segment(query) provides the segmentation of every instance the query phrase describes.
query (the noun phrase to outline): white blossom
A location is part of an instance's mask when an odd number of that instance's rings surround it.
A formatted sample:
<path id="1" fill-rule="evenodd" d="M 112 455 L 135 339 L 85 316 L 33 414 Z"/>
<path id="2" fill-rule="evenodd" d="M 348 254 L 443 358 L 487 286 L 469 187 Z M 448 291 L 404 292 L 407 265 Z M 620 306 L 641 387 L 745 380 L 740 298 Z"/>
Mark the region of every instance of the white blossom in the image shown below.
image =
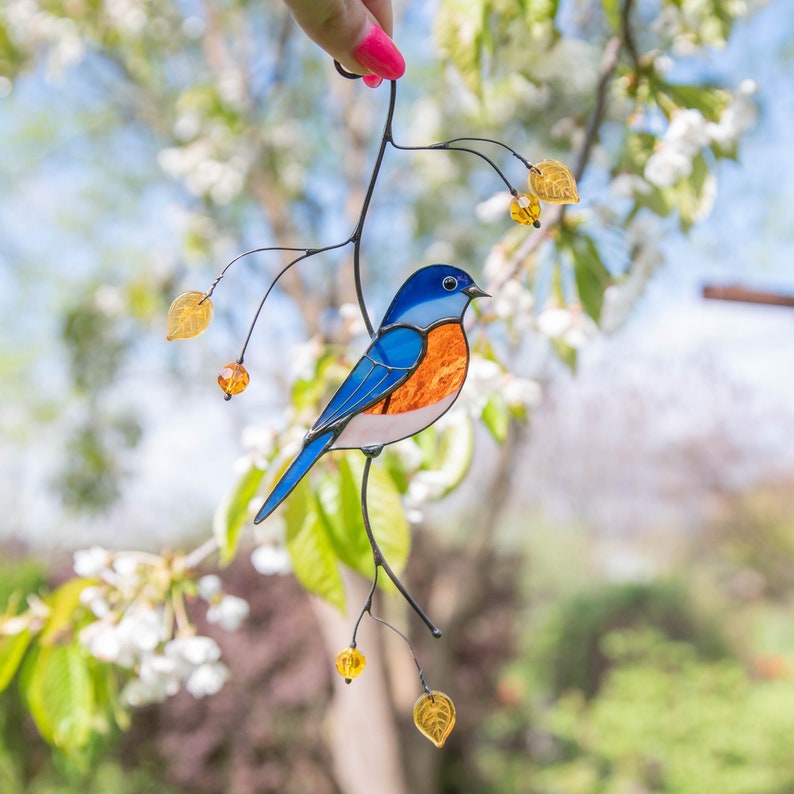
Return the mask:
<path id="1" fill-rule="evenodd" d="M 215 640 L 205 636 L 196 635 L 176 637 L 165 645 L 165 655 L 176 662 L 185 662 L 190 665 L 197 666 L 205 663 L 218 661 L 221 654 L 220 648 Z"/>
<path id="2" fill-rule="evenodd" d="M 161 698 L 157 698 L 151 686 L 147 685 L 137 678 L 132 678 L 125 686 L 121 693 L 121 700 L 129 706 L 136 707 L 140 707 L 154 702 L 158 702 Z"/>
<path id="3" fill-rule="evenodd" d="M 578 350 L 582 348 L 591 338 L 597 334 L 598 330 L 597 326 L 590 316 L 580 309 L 572 313 L 572 323 L 570 327 L 563 336 L 564 342 L 570 347 Z"/>
<path id="4" fill-rule="evenodd" d="M 510 264 L 506 247 L 503 245 L 496 244 L 490 251 L 483 266 L 483 272 L 488 282 L 496 280 L 499 281 L 506 280 L 510 275 L 509 268 Z"/>
<path id="5" fill-rule="evenodd" d="M 695 109 L 683 109 L 674 114 L 663 137 L 664 142 L 682 153 L 693 157 L 703 147 L 708 144 L 709 138 L 707 131 L 707 123 L 701 112 Z"/>
<path id="6" fill-rule="evenodd" d="M 355 303 L 343 303 L 339 308 L 339 314 L 346 332 L 349 337 L 353 338 L 366 334 L 366 326 L 362 317 L 360 307 Z"/>
<path id="7" fill-rule="evenodd" d="M 445 472 L 439 471 L 428 470 L 418 472 L 409 485 L 406 495 L 406 500 L 410 505 L 421 504 L 430 500 L 438 498 L 444 494 L 450 485 L 449 480 Z"/>
<path id="8" fill-rule="evenodd" d="M 124 666 L 121 661 L 130 662 L 127 658 L 122 660 L 123 644 L 117 630 L 117 625 L 99 620 L 83 628 L 79 635 L 79 640 L 92 656 L 103 661 L 112 662 Z"/>
<path id="9" fill-rule="evenodd" d="M 215 694 L 220 691 L 229 676 L 229 669 L 221 662 L 200 664 L 188 677 L 186 681 L 186 688 L 196 699 Z"/>
<path id="10" fill-rule="evenodd" d="M 646 180 L 657 187 L 664 188 L 669 187 L 692 173 L 693 159 L 709 141 L 709 127 L 703 115 L 697 109 L 685 109 L 675 113 L 655 150 L 646 163 L 644 173 Z"/>
<path id="11" fill-rule="evenodd" d="M 647 181 L 660 188 L 670 187 L 682 178 L 690 175 L 692 171 L 692 157 L 674 148 L 662 143 L 647 160 L 644 171 L 644 175 Z"/>
<path id="12" fill-rule="evenodd" d="M 105 0 L 105 12 L 111 22 L 121 33 L 133 36 L 140 34 L 146 24 L 147 18 L 146 10 L 141 0 Z"/>
<path id="13" fill-rule="evenodd" d="M 757 86 L 754 81 L 749 79 L 742 82 L 732 100 L 725 109 L 717 123 L 711 122 L 706 129 L 710 140 L 726 148 L 734 145 L 739 136 L 745 132 L 757 122 L 758 110 L 753 98 L 757 91 Z"/>
<path id="14" fill-rule="evenodd" d="M 409 437 L 401 442 L 396 443 L 391 447 L 391 451 L 398 456 L 402 468 L 407 471 L 415 471 L 421 466 L 424 460 L 424 454 L 419 446 L 413 438 Z"/>
<path id="15" fill-rule="evenodd" d="M 259 547 L 252 552 L 251 557 L 251 561 L 254 567 L 259 573 L 264 575 L 287 574 L 291 572 L 292 568 L 289 554 L 285 548 L 268 544 Z"/>
<path id="16" fill-rule="evenodd" d="M 107 284 L 103 284 L 98 287 L 94 294 L 94 302 L 98 310 L 103 314 L 109 317 L 116 318 L 122 317 L 125 314 L 127 306 L 123 291 L 117 287 Z"/>
<path id="17" fill-rule="evenodd" d="M 121 579 L 131 583 L 137 581 L 138 571 L 140 563 L 134 554 L 120 552 L 114 557 L 112 567 Z"/>
<path id="18" fill-rule="evenodd" d="M 512 197 L 510 193 L 506 191 L 501 191 L 476 205 L 475 212 L 477 219 L 485 223 L 490 223 L 498 220 L 504 217 L 508 213 Z"/>
<path id="19" fill-rule="evenodd" d="M 31 619 L 29 614 L 23 614 L 3 619 L 0 623 L 0 635 L 5 636 L 11 636 L 19 634 L 31 627 Z"/>
<path id="20" fill-rule="evenodd" d="M 174 696 L 180 689 L 180 679 L 178 666 L 175 661 L 160 653 L 151 653 L 143 656 L 139 667 L 139 679 L 142 684 L 149 688 L 150 701 L 155 702 L 163 700 L 168 696 Z"/>
<path id="21" fill-rule="evenodd" d="M 534 300 L 532 293 L 518 279 L 510 279 L 495 293 L 493 303 L 493 311 L 499 318 L 508 323 L 518 331 L 525 330 L 532 326 L 532 311 Z"/>
<path id="22" fill-rule="evenodd" d="M 117 632 L 122 644 L 135 652 L 150 651 L 157 647 L 164 637 L 164 626 L 162 613 L 154 608 L 146 606 L 129 609 L 117 626 Z"/>
<path id="23" fill-rule="evenodd" d="M 477 354 L 471 354 L 466 386 L 463 390 L 457 404 L 472 415 L 479 415 L 493 391 L 499 387 L 503 374 L 502 368 L 494 361 L 483 357 Z"/>
<path id="24" fill-rule="evenodd" d="M 97 618 L 104 618 L 110 613 L 110 606 L 106 598 L 106 588 L 102 586 L 89 586 L 82 590 L 79 597 L 80 603 L 88 607 Z"/>
<path id="25" fill-rule="evenodd" d="M 110 564 L 111 560 L 111 555 L 109 551 L 98 546 L 94 546 L 88 549 L 75 551 L 73 555 L 73 566 L 75 573 L 79 576 L 87 578 L 94 578 L 100 576 Z"/>
<path id="26" fill-rule="evenodd" d="M 241 441 L 242 447 L 254 455 L 257 462 L 263 462 L 260 468 L 264 468 L 264 462 L 271 456 L 275 449 L 276 435 L 272 428 L 261 425 L 249 425 L 244 428 L 241 435 Z"/>
<path id="27" fill-rule="evenodd" d="M 198 594 L 202 599 L 209 601 L 222 592 L 222 583 L 220 577 L 214 574 L 210 574 L 204 576 L 199 579 L 197 584 Z"/>
<path id="28" fill-rule="evenodd" d="M 573 320 L 570 310 L 566 308 L 556 307 L 547 307 L 541 311 L 537 318 L 537 327 L 541 334 L 549 338 L 554 339 L 560 337 L 572 327 Z"/>
<path id="29" fill-rule="evenodd" d="M 505 381 L 501 390 L 506 402 L 509 407 L 520 407 L 531 408 L 536 407 L 540 403 L 542 396 L 540 384 L 534 380 L 513 376 L 508 376 Z"/>
<path id="30" fill-rule="evenodd" d="M 537 319 L 538 329 L 540 333 L 551 339 L 560 339 L 575 350 L 584 346 L 588 340 L 596 334 L 598 329 L 592 318 L 579 308 L 548 307 L 541 312 Z"/>
<path id="31" fill-rule="evenodd" d="M 620 282 L 609 286 L 605 292 L 601 320 L 601 327 L 607 333 L 611 333 L 618 329 L 625 321 L 644 291 L 647 283 L 653 273 L 663 260 L 660 253 L 657 258 L 649 255 L 637 255 L 626 278 Z"/>
<path id="32" fill-rule="evenodd" d="M 615 198 L 632 198 L 638 194 L 645 194 L 651 191 L 647 181 L 635 174 L 622 173 L 615 176 L 610 185 L 610 194 Z"/>
<path id="33" fill-rule="evenodd" d="M 289 375 L 291 380 L 300 379 L 307 379 L 313 376 L 317 360 L 323 351 L 323 346 L 319 336 L 314 336 L 306 342 L 301 344 L 296 345 L 292 348 L 289 366 Z"/>
<path id="34" fill-rule="evenodd" d="M 207 620 L 211 623 L 217 623 L 224 629 L 228 631 L 234 631 L 238 629 L 250 612 L 250 608 L 247 601 L 236 596 L 225 594 L 217 603 L 213 603 L 207 611 Z"/>
<path id="35" fill-rule="evenodd" d="M 468 376 L 469 383 L 474 383 L 477 391 L 490 391 L 497 386 L 502 374 L 502 370 L 498 363 L 490 359 L 487 359 L 480 355 L 471 354 Z"/>

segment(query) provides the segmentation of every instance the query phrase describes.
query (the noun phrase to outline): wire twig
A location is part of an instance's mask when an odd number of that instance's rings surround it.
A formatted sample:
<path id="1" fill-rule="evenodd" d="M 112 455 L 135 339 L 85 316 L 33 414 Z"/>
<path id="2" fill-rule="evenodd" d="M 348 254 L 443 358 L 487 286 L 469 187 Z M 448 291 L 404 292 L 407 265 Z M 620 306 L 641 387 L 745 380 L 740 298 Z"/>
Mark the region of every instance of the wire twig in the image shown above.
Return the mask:
<path id="1" fill-rule="evenodd" d="M 356 625 L 356 629 L 365 611 L 371 613 L 371 603 L 377 582 L 379 568 L 382 568 L 400 593 L 421 619 L 436 638 L 441 637 L 442 632 L 432 621 L 411 595 L 392 569 L 383 554 L 374 536 L 370 521 L 367 500 L 368 482 L 372 460 L 371 456 L 366 458 L 362 476 L 361 501 L 362 518 L 369 542 L 372 549 L 375 568 L 372 587 L 368 599 Z"/>

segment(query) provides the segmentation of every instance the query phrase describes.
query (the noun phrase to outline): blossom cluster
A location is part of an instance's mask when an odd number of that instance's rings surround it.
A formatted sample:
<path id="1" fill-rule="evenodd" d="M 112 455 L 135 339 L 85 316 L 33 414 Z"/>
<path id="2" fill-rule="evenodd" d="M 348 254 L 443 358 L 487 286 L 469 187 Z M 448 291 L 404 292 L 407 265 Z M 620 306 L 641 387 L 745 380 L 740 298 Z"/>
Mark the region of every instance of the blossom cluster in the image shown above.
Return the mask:
<path id="1" fill-rule="evenodd" d="M 756 123 L 757 109 L 752 98 L 756 91 L 756 84 L 750 80 L 744 80 L 730 102 L 721 114 L 719 122 L 709 122 L 699 110 L 692 108 L 678 110 L 673 116 L 658 145 L 645 164 L 644 175 L 647 181 L 660 188 L 670 187 L 678 181 L 691 175 L 694 158 L 708 145 L 715 144 L 726 150 L 734 146 L 739 136 Z"/>
<path id="2" fill-rule="evenodd" d="M 238 629 L 249 613 L 249 604 L 243 599 L 223 592 L 221 580 L 215 575 L 204 576 L 196 581 L 189 576 L 183 558 L 171 558 L 140 552 L 112 552 L 97 546 L 74 553 L 74 570 L 79 576 L 94 581 L 82 590 L 80 600 L 95 618 L 79 632 L 79 642 L 97 659 L 112 663 L 130 672 L 130 677 L 122 693 L 122 699 L 129 705 L 136 706 L 161 701 L 184 688 L 197 698 L 218 693 L 229 676 L 229 670 L 221 660 L 221 650 L 214 638 L 198 635 L 188 616 L 184 599 L 197 597 L 207 605 L 207 620 L 231 631 Z"/>

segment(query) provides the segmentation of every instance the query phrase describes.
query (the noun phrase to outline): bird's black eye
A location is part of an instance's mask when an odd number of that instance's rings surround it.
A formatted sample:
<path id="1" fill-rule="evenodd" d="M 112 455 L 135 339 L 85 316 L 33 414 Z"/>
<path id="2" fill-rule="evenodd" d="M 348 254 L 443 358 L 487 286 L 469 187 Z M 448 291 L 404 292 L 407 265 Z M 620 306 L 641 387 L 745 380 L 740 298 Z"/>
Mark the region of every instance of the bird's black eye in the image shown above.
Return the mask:
<path id="1" fill-rule="evenodd" d="M 453 291 L 457 287 L 458 283 L 456 278 L 452 276 L 448 276 L 444 278 L 442 284 L 443 288 L 448 291 Z"/>

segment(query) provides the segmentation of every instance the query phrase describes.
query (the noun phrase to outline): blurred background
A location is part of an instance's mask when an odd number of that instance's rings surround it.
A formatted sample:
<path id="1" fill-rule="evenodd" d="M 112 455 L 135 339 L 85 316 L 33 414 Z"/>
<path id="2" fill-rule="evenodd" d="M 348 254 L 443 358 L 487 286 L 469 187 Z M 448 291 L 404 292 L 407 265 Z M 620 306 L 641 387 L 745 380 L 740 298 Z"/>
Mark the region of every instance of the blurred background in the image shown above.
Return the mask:
<path id="1" fill-rule="evenodd" d="M 388 151 L 364 241 L 366 290 L 376 318 L 411 268 L 439 260 L 464 265 L 484 284 L 501 284 L 477 337 L 465 408 L 472 423 L 473 452 L 458 450 L 460 477 L 440 488 L 428 471 L 413 471 L 403 491 L 413 540 L 404 578 L 446 633 L 438 642 L 385 595 L 383 612 L 409 634 L 431 684 L 454 698 L 459 720 L 443 751 L 418 736 L 410 719 L 419 684 L 404 644 L 369 626 L 371 690 L 334 680 L 333 657 L 349 636 L 350 619 L 306 592 L 290 573 L 251 564 L 252 549 L 283 543 L 276 530 L 245 534 L 236 560 L 219 573 L 227 591 L 248 601 L 251 615 L 236 632 L 219 631 L 196 606 L 196 626 L 218 641 L 231 674 L 220 693 L 200 700 L 185 692 L 132 711 L 126 730 L 98 730 L 78 764 L 40 739 L 17 686 L 0 694 L 0 780 L 3 792 L 234 792 L 411 792 L 784 794 L 794 791 L 794 630 L 794 366 L 792 157 L 794 18 L 787 0 L 476 2 L 396 2 L 395 39 L 408 60 L 394 117 L 397 142 L 418 145 L 469 134 L 504 141 L 535 162 L 552 156 L 576 168 L 582 202 L 560 218 L 546 206 L 543 232 L 511 226 L 503 186 L 491 170 L 461 153 Z M 164 0 L 7 0 L 0 10 L 0 394 L 1 601 L 11 615 L 27 593 L 45 592 L 72 575 L 72 551 L 89 546 L 156 551 L 197 548 L 212 534 L 214 514 L 240 480 L 242 459 L 297 422 L 293 382 L 315 377 L 326 345 L 362 348 L 362 337 L 346 308 L 353 298 L 348 250 L 310 260 L 270 298 L 248 349 L 249 391 L 226 403 L 214 380 L 219 369 L 237 356 L 257 304 L 282 260 L 264 255 L 239 261 L 214 293 L 216 316 L 211 330 L 194 343 L 165 342 L 165 319 L 170 300 L 185 289 L 205 290 L 223 265 L 243 250 L 268 245 L 320 245 L 346 238 L 358 212 L 389 97 L 342 78 L 276 2 Z M 707 132 L 693 143 L 673 138 L 671 120 L 694 109 Z M 704 287 L 736 286 L 763 294 L 767 303 L 705 299 Z M 348 571 L 343 581 L 354 606 L 368 583 Z M 508 382 L 521 395 L 504 407 L 491 396 Z M 513 158 L 499 161 L 517 185 L 523 173 Z M 687 166 L 673 160 L 689 145 Z"/>

